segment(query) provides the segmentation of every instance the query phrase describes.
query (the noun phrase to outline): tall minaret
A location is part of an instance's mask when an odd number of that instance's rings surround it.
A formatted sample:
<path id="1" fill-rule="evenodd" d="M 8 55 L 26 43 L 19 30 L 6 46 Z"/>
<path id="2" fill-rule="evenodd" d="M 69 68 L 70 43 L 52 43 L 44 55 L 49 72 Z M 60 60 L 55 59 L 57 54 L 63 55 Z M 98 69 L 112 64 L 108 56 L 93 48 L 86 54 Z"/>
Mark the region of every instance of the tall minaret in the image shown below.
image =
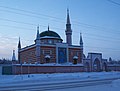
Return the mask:
<path id="1" fill-rule="evenodd" d="M 36 46 L 36 62 L 40 62 L 40 37 L 39 30 L 39 26 L 37 26 L 37 33 L 35 42 Z"/>
<path id="2" fill-rule="evenodd" d="M 49 24 L 48 26 L 48 32 L 49 30 Z"/>
<path id="3" fill-rule="evenodd" d="M 83 42 L 82 37 L 82 33 L 80 33 L 80 46 L 83 50 Z"/>
<path id="4" fill-rule="evenodd" d="M 82 33 L 80 33 L 80 51 L 81 49 L 80 54 L 80 59 L 83 64 L 83 42 L 82 37 Z"/>
<path id="5" fill-rule="evenodd" d="M 37 30 L 36 42 L 39 42 L 37 40 L 40 40 L 39 30 L 39 26 L 37 26 Z"/>
<path id="6" fill-rule="evenodd" d="M 20 37 L 19 36 L 18 48 L 18 62 L 21 63 L 20 57 L 20 53 L 21 47 Z"/>
<path id="7" fill-rule="evenodd" d="M 66 31 L 66 42 L 69 44 L 67 45 L 72 45 L 72 31 L 70 21 L 69 13 L 69 9 L 67 9 L 67 18 L 66 29 L 65 33 Z"/>
<path id="8" fill-rule="evenodd" d="M 13 50 L 12 61 L 16 61 L 15 52 L 15 50 Z"/>
<path id="9" fill-rule="evenodd" d="M 19 36 L 18 48 L 19 51 L 21 49 L 21 45 L 20 38 Z"/>

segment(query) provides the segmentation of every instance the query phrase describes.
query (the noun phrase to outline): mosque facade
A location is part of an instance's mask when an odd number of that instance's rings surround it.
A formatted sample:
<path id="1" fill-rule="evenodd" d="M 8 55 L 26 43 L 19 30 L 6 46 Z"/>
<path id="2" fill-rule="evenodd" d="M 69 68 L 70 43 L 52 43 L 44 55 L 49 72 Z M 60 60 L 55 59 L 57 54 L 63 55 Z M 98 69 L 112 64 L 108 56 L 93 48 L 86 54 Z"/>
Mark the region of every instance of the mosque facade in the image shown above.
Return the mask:
<path id="1" fill-rule="evenodd" d="M 88 53 L 88 56 L 86 57 L 83 52 L 83 43 L 82 34 L 80 33 L 79 41 L 79 45 L 73 45 L 72 42 L 72 32 L 70 18 L 69 14 L 69 10 L 67 10 L 67 19 L 65 33 L 66 38 L 66 42 L 63 42 L 63 40 L 60 36 L 59 34 L 54 31 L 50 30 L 49 25 L 47 30 L 40 33 L 39 30 L 39 26 L 37 26 L 37 31 L 36 38 L 33 44 L 23 48 L 21 46 L 21 42 L 19 37 L 18 48 L 18 60 L 19 64 L 14 64 L 12 68 L 13 68 L 13 74 L 17 74 L 22 73 L 26 74 L 27 73 L 52 73 L 77 72 L 81 72 L 85 71 L 89 72 L 98 71 L 106 71 L 111 70 L 111 67 L 108 67 L 107 63 L 107 59 L 103 59 L 102 57 L 102 53 Z M 14 56 L 13 59 L 15 59 Z M 120 69 L 119 67 L 118 69 Z"/>
<path id="2" fill-rule="evenodd" d="M 21 43 L 19 38 L 18 49 L 18 59 L 19 63 L 38 63 L 42 64 L 47 63 L 53 63 L 62 64 L 67 63 L 71 62 L 69 63 L 74 63 L 73 59 L 76 59 L 76 63 L 82 63 L 83 47 L 82 35 L 80 33 L 80 45 L 72 45 L 72 32 L 70 20 L 69 13 L 68 9 L 67 12 L 67 20 L 65 33 L 66 35 L 66 43 L 63 43 L 63 41 L 59 34 L 49 29 L 49 25 L 47 30 L 40 33 L 39 32 L 39 25 L 37 28 L 37 32 L 35 42 L 33 45 L 30 45 L 24 48 L 21 48 Z"/>

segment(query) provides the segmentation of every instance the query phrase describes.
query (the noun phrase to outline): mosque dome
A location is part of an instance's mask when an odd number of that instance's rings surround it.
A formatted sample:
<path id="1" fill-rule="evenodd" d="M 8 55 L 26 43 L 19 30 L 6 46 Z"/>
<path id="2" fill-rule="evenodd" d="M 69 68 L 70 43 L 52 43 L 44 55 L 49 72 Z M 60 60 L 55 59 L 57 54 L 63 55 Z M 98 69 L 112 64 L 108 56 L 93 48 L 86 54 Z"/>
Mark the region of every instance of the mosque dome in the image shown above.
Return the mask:
<path id="1" fill-rule="evenodd" d="M 53 37 L 61 39 L 61 38 L 56 32 L 48 30 L 49 31 L 45 31 L 40 33 L 40 37 Z"/>
<path id="2" fill-rule="evenodd" d="M 47 44 L 51 44 L 62 43 L 63 40 L 61 38 L 56 32 L 49 30 L 49 26 L 48 25 L 48 30 L 46 31 L 44 31 L 40 33 L 40 37 L 41 43 Z"/>

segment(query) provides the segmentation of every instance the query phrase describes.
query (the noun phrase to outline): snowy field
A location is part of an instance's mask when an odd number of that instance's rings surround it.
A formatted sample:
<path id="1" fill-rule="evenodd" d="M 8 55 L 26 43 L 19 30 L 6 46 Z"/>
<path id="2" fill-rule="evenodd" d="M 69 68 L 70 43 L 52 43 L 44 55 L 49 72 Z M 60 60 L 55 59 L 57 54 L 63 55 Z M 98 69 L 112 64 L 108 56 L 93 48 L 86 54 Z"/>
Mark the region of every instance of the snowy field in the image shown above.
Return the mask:
<path id="1" fill-rule="evenodd" d="M 29 89 L 29 90 L 23 90 L 25 91 L 29 91 L 31 89 L 31 91 L 36 91 L 34 90 L 41 91 L 43 90 L 39 90 L 45 87 L 46 86 L 41 86 L 44 84 L 48 84 L 46 88 L 49 86 L 50 89 L 51 84 L 55 84 L 51 86 L 57 87 L 56 83 L 57 84 L 59 84 L 59 89 L 52 89 L 51 91 L 82 91 L 107 91 L 105 90 L 114 91 L 120 91 L 120 72 L 92 72 L 88 73 L 82 72 L 80 73 L 64 73 L 48 74 L 37 74 L 21 75 L 0 75 L 0 91 L 9 90 L 15 91 L 14 90 L 14 89 L 19 89 L 17 90 L 16 91 L 23 91 L 18 88 Z M 85 86 L 86 82 L 85 84 L 85 81 L 89 81 L 86 83 L 92 84 L 90 83 L 91 81 L 93 82 L 97 80 L 102 80 L 105 82 L 102 82 L 103 84 L 96 85 L 97 82 L 95 83 L 91 86 Z M 65 88 L 61 88 L 60 90 L 60 86 L 68 86 L 65 84 L 69 84 L 69 86 L 64 89 Z M 104 78 L 105 79 L 113 79 L 115 80 L 110 80 L 109 83 L 109 85 L 107 81 L 109 80 L 104 81 Z M 26 88 L 24 87 L 25 85 L 26 87 Z M 83 82 L 84 84 L 82 84 Z M 63 85 L 64 84 L 66 85 Z M 14 88 L 15 87 L 17 88 Z"/>
<path id="2" fill-rule="evenodd" d="M 120 91 L 120 80 L 116 80 L 114 81 L 110 84 L 99 85 L 93 86 L 82 87 L 74 88 L 69 88 L 66 90 L 67 89 L 54 90 L 55 91 Z"/>

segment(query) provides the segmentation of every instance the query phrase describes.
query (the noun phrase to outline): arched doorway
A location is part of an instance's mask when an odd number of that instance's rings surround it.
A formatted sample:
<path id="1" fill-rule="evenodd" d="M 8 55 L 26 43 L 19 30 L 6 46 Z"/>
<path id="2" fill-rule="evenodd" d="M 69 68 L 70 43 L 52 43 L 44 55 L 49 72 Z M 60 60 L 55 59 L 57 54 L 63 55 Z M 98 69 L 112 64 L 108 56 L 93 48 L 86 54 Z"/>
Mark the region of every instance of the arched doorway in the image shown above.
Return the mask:
<path id="1" fill-rule="evenodd" d="M 107 63 L 104 62 L 103 65 L 103 71 L 107 71 Z"/>
<path id="2" fill-rule="evenodd" d="M 100 62 L 98 58 L 96 58 L 93 64 L 93 70 L 94 72 L 98 72 L 101 71 L 100 66 Z"/>
<path id="3" fill-rule="evenodd" d="M 84 67 L 85 71 L 86 72 L 90 72 L 90 65 L 87 61 L 85 64 L 85 69 Z"/>

